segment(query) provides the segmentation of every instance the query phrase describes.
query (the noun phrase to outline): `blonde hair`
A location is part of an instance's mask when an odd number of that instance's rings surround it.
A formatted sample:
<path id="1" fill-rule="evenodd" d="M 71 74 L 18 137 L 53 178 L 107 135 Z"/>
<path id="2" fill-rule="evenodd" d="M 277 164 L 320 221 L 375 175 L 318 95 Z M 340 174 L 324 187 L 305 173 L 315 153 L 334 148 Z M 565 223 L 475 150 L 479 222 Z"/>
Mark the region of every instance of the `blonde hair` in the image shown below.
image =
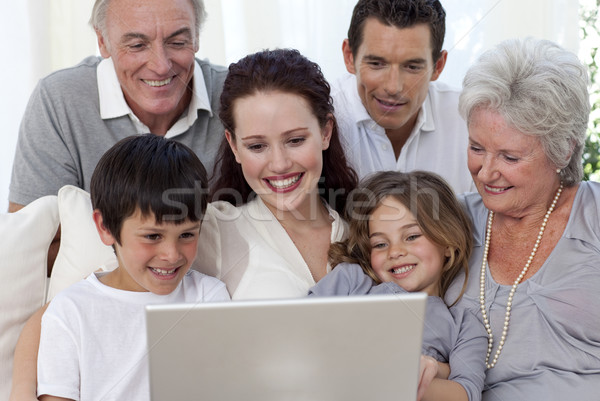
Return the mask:
<path id="1" fill-rule="evenodd" d="M 356 190 L 352 192 L 347 201 L 346 214 L 350 226 L 348 240 L 332 244 L 329 253 L 329 260 L 333 267 L 342 262 L 356 263 L 377 283 L 381 282 L 373 270 L 370 263 L 369 217 L 380 205 L 383 198 L 392 197 L 405 206 L 415 217 L 425 237 L 439 246 L 449 249 L 451 254 L 445 261 L 438 288 L 440 296 L 443 299 L 451 283 L 462 270 L 465 274 L 463 287 L 458 297 L 450 305 L 454 305 L 464 293 L 468 277 L 468 262 L 473 246 L 471 223 L 449 185 L 441 177 L 429 172 L 415 171 L 408 173 L 387 171 L 374 174 L 362 181 Z"/>

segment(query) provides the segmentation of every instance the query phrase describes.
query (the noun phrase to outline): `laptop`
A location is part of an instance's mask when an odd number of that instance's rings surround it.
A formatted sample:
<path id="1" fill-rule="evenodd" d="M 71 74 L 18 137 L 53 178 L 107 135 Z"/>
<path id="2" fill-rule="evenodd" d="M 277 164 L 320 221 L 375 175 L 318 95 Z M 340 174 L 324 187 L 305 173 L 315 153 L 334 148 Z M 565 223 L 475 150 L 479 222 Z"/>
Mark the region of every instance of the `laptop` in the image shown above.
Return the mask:
<path id="1" fill-rule="evenodd" d="M 155 305 L 146 307 L 150 373 L 151 400 L 156 401 L 213 400 L 226 401 L 314 401 L 416 400 L 418 373 L 426 299 L 424 292 L 401 295 L 348 296 L 258 301 L 237 301 L 216 303 Z"/>

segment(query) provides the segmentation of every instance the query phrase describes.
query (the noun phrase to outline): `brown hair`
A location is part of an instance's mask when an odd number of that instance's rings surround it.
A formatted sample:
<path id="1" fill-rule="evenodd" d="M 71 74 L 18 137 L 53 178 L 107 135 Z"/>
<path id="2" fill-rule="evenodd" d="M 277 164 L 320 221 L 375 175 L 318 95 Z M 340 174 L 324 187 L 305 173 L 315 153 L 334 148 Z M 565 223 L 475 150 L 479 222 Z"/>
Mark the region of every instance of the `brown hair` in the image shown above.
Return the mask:
<path id="1" fill-rule="evenodd" d="M 452 255 L 447 258 L 444 264 L 438 290 L 442 299 L 452 282 L 462 270 L 466 273 L 462 291 L 452 305 L 458 301 L 464 292 L 468 278 L 468 263 L 473 244 L 471 223 L 449 185 L 440 177 L 430 172 L 418 171 L 407 173 L 392 171 L 386 171 L 373 174 L 363 181 L 348 199 L 347 212 L 350 227 L 348 240 L 332 244 L 329 253 L 331 266 L 344 262 L 359 264 L 365 273 L 378 283 L 382 282 L 372 269 L 370 262 L 369 218 L 384 198 L 392 197 L 405 206 L 415 217 L 425 237 L 441 247 L 448 247 Z"/>
<path id="2" fill-rule="evenodd" d="M 445 20 L 446 14 L 439 0 L 359 0 L 354 8 L 348 32 L 348 42 L 354 56 L 362 43 L 365 22 L 369 18 L 375 18 L 384 24 L 402 29 L 412 27 L 418 24 L 428 24 L 431 35 L 432 57 L 434 64 L 440 57 L 445 35 Z"/>
<path id="3" fill-rule="evenodd" d="M 233 112 L 236 100 L 261 92 L 277 91 L 299 95 L 306 100 L 322 129 L 330 121 L 334 122 L 328 149 L 323 151 L 323 167 L 319 184 L 319 192 L 329 205 L 340 213 L 344 210 L 347 196 L 357 186 L 357 175 L 347 162 L 339 136 L 337 123 L 333 114 L 334 109 L 330 95 L 330 87 L 317 64 L 309 60 L 294 49 L 266 50 L 246 56 L 236 63 L 230 64 L 220 100 L 220 118 L 225 128 L 235 138 L 236 123 Z M 215 167 L 216 180 L 212 188 L 212 200 L 224 200 L 236 205 L 244 204 L 253 196 L 253 192 L 244 178 L 241 167 L 236 161 L 232 151 L 224 137 L 220 148 Z"/>
<path id="4" fill-rule="evenodd" d="M 99 210 L 102 215 L 103 223 L 119 244 L 121 229 L 124 221 L 139 209 L 143 217 L 147 217 L 153 214 L 157 223 L 169 222 L 180 224 L 186 221 L 200 222 L 207 207 L 207 175 L 203 165 L 194 152 L 187 146 L 174 140 L 151 134 L 131 136 L 121 140 L 111 147 L 100 159 L 91 177 L 90 194 L 93 208 Z"/>

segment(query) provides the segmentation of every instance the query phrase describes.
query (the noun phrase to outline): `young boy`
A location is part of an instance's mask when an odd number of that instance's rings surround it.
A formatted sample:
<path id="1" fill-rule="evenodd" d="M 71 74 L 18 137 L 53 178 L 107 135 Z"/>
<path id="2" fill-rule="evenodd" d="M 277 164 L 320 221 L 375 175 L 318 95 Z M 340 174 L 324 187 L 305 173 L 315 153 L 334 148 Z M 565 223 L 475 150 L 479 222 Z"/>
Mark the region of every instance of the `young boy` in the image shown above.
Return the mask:
<path id="1" fill-rule="evenodd" d="M 206 171 L 197 156 L 185 145 L 153 134 L 123 139 L 106 152 L 98 163 L 91 179 L 91 197 L 93 208 L 93 218 L 102 241 L 114 248 L 119 266 L 109 273 L 95 273 L 58 294 L 50 304 L 43 316 L 38 362 L 38 395 L 40 400 L 70 399 L 75 400 L 149 400 L 147 345 L 145 335 L 145 305 L 158 303 L 223 301 L 230 298 L 222 281 L 189 269 L 195 257 L 202 216 L 207 206 L 206 190 L 207 182 Z"/>

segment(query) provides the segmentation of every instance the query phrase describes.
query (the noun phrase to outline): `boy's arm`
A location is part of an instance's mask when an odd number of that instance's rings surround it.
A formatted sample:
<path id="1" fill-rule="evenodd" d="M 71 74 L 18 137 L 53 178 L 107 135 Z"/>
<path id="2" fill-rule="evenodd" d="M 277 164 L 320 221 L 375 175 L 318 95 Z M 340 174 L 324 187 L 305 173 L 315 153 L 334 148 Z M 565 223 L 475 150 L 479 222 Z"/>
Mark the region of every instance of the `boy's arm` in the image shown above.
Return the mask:
<path id="1" fill-rule="evenodd" d="M 28 320 L 24 326 L 17 342 L 14 355 L 13 366 L 12 387 L 9 401 L 20 401 L 37 400 L 37 358 L 40 339 L 41 325 L 41 318 L 46 309 L 48 304 L 46 304 L 33 314 Z"/>

